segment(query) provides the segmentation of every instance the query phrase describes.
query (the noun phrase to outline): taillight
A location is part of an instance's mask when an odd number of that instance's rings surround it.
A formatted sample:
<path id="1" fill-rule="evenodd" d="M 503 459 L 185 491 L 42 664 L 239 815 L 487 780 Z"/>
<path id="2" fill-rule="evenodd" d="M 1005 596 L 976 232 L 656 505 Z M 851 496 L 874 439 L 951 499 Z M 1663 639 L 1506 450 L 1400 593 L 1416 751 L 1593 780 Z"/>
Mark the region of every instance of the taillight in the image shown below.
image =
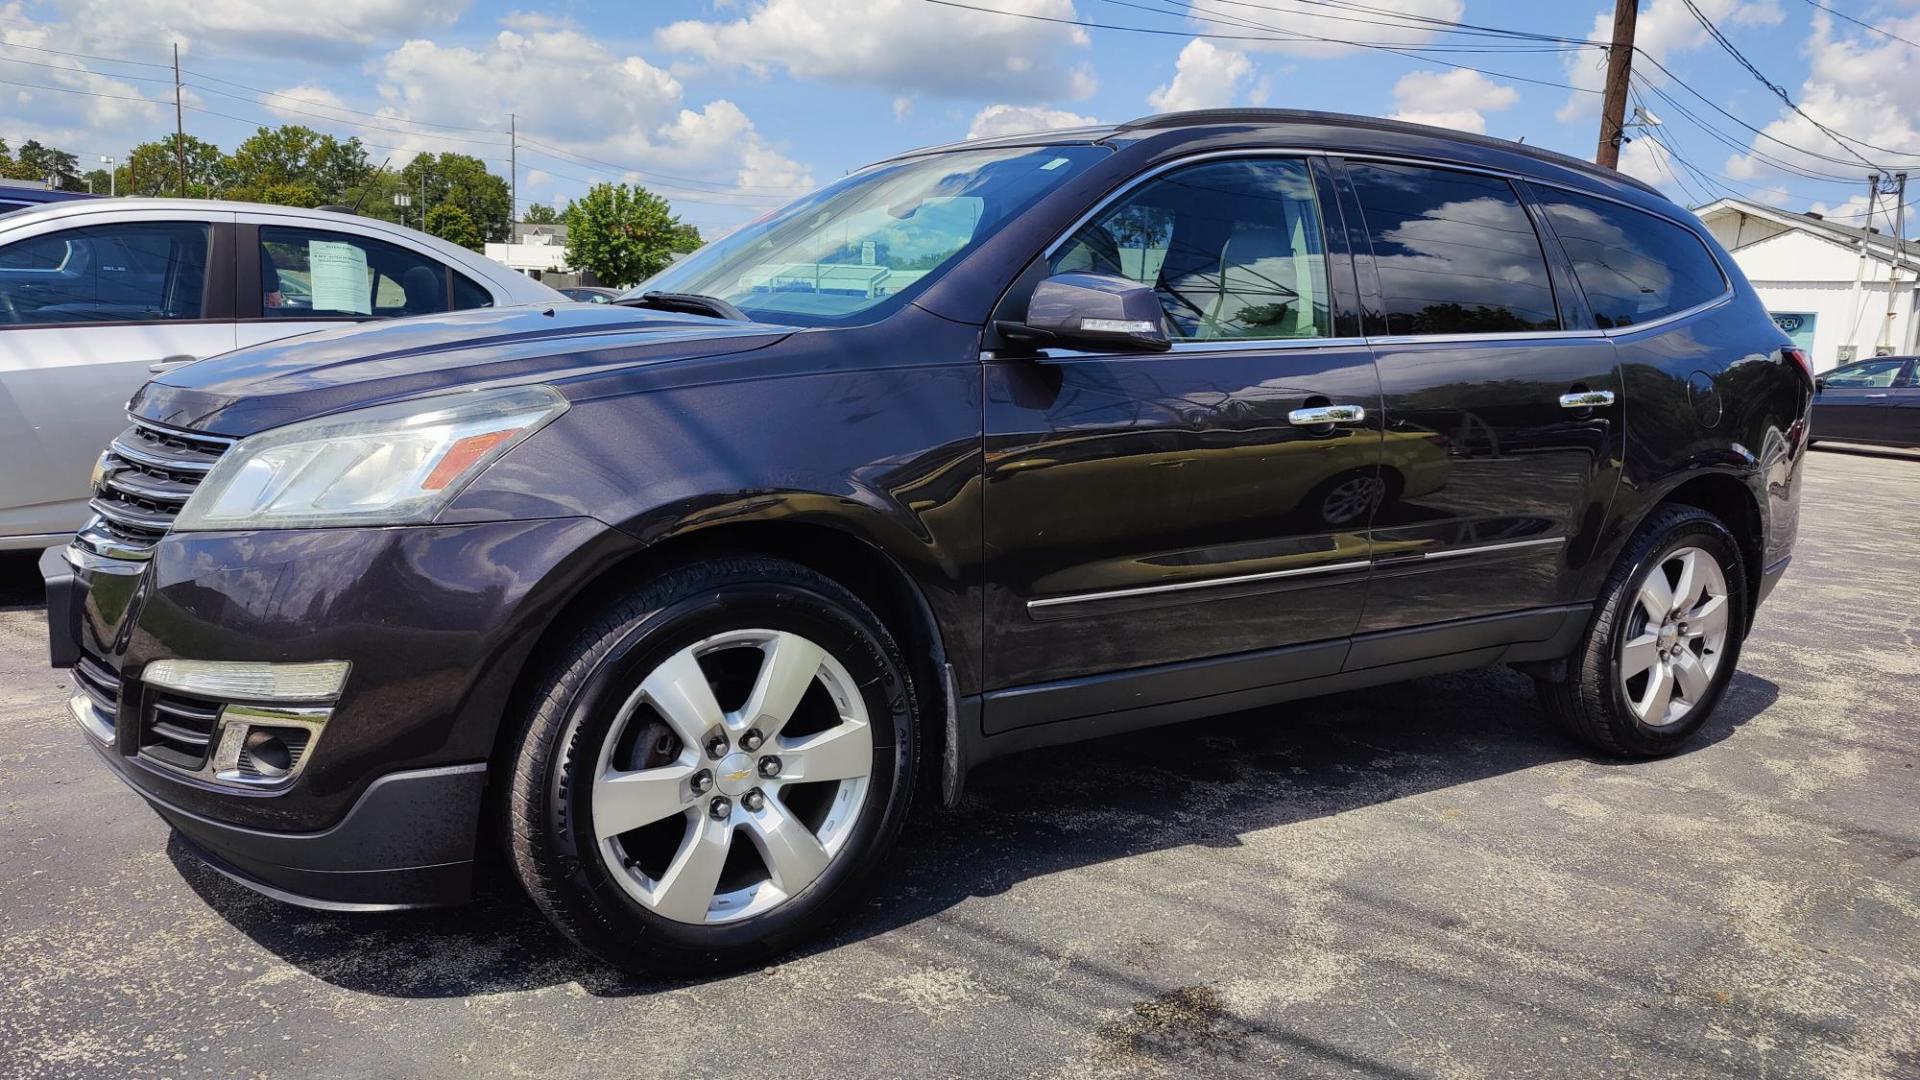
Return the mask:
<path id="1" fill-rule="evenodd" d="M 1783 347 L 1781 351 L 1787 359 L 1796 364 L 1811 384 L 1815 378 L 1810 359 L 1804 350 L 1794 346 Z"/>

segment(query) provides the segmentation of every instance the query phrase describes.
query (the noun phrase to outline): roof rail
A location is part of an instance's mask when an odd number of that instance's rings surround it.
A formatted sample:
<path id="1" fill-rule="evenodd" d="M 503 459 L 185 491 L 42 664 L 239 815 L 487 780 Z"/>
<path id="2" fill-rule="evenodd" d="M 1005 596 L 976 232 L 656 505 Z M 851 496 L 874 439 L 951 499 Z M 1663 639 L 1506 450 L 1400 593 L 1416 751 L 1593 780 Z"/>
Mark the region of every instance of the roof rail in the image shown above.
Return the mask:
<path id="1" fill-rule="evenodd" d="M 1586 173 L 1619 181 L 1659 196 L 1656 188 L 1628 175 L 1567 154 L 1488 136 L 1402 121 L 1353 114 L 1269 108 L 1220 108 L 1156 114 L 1141 117 L 1117 125 L 1116 132 L 1158 130 L 1217 124 L 1244 124 L 1253 125 L 1295 123 L 1337 125 L 1422 135 L 1512 152 Z"/>

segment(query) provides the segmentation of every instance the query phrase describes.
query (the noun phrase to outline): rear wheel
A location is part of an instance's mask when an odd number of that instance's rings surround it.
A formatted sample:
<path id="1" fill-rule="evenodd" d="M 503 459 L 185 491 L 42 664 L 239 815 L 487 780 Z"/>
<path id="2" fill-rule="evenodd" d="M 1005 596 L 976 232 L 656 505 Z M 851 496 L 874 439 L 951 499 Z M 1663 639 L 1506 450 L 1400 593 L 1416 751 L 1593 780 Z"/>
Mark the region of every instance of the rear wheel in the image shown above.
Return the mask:
<path id="1" fill-rule="evenodd" d="M 845 910 L 900 831 L 917 766 L 913 700 L 904 662 L 885 628 L 859 600 L 836 583 L 795 564 L 758 558 L 707 562 L 672 571 L 612 607 L 563 651 L 538 691 L 514 761 L 509 834 L 514 867 L 535 902 L 577 943 L 611 962 L 632 968 L 688 972 L 747 963 L 793 946 Z"/>
<path id="2" fill-rule="evenodd" d="M 1579 739 L 1607 752 L 1629 756 L 1656 756 L 1674 752 L 1706 722 L 1732 677 L 1746 627 L 1745 575 L 1739 545 L 1718 518 L 1696 507 L 1676 506 L 1659 509 L 1633 538 L 1608 580 L 1597 611 L 1563 678 L 1539 682 L 1541 700 L 1548 713 Z"/>

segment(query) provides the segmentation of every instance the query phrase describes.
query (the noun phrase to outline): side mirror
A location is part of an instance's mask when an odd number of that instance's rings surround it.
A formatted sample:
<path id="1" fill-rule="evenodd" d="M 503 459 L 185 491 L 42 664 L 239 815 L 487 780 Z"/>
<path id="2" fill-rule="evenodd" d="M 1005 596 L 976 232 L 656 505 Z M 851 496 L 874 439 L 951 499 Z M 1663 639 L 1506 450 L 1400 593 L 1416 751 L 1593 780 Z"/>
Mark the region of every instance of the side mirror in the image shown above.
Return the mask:
<path id="1" fill-rule="evenodd" d="M 1069 271 L 1046 279 L 1037 284 L 1028 306 L 1027 321 L 1017 324 L 999 323 L 996 328 L 1011 339 L 1038 347 L 1052 345 L 1073 348 L 1160 352 L 1171 348 L 1160 300 L 1151 288 L 1121 276 Z"/>
<path id="2" fill-rule="evenodd" d="M 1826 378 L 1823 376 L 1816 376 L 1814 380 L 1814 384 L 1817 392 L 1825 390 L 1826 384 Z"/>

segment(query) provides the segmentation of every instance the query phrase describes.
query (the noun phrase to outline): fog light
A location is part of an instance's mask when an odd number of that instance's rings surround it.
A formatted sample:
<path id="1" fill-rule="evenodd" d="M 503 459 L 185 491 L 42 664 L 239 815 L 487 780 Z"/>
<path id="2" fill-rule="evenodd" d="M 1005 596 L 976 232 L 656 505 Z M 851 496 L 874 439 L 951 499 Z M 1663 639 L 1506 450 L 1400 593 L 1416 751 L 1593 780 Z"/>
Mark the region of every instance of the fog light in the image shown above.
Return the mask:
<path id="1" fill-rule="evenodd" d="M 293 759 L 288 746 L 279 735 L 265 729 L 253 729 L 245 738 L 243 746 L 243 762 L 248 764 L 264 778 L 276 779 L 288 775 L 291 771 Z"/>
<path id="2" fill-rule="evenodd" d="M 350 665 L 345 660 L 298 663 L 277 663 L 165 659 L 146 664 L 141 677 L 147 684 L 189 694 L 221 700 L 284 701 L 317 701 L 334 699 L 341 693 Z"/>

